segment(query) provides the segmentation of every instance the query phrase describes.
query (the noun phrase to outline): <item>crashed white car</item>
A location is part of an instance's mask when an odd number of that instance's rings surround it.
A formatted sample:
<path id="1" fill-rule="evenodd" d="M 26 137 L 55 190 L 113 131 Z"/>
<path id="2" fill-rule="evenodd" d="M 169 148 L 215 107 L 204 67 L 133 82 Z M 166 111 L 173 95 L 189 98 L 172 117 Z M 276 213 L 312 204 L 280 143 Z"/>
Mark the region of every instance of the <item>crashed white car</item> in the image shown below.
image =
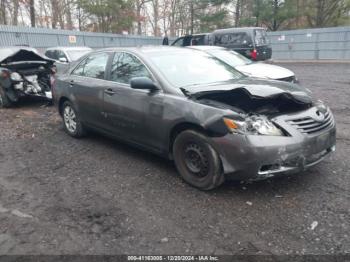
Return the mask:
<path id="1" fill-rule="evenodd" d="M 14 103 L 18 102 L 21 97 L 28 96 L 36 96 L 43 97 L 49 100 L 52 99 L 51 87 L 55 80 L 54 76 L 56 69 L 54 65 L 54 61 L 40 55 L 34 51 L 27 48 L 17 47 L 4 47 L 0 49 L 0 107 L 9 107 Z"/>
<path id="2" fill-rule="evenodd" d="M 268 64 L 261 62 L 254 62 L 236 52 L 222 47 L 214 46 L 191 46 L 190 48 L 200 50 L 205 52 L 217 58 L 235 68 L 235 69 L 248 76 L 253 77 L 265 79 L 284 81 L 288 82 L 297 83 L 298 81 L 294 73 L 290 70 L 279 66 Z"/>

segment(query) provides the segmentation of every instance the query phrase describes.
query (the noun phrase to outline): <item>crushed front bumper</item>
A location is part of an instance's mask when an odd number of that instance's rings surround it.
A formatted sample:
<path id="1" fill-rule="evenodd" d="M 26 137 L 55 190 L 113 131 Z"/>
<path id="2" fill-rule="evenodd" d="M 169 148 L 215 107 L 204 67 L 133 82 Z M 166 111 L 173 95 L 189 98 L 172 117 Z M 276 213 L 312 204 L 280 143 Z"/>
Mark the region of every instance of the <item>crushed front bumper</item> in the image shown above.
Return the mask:
<path id="1" fill-rule="evenodd" d="M 297 173 L 321 162 L 327 155 L 335 150 L 336 138 L 336 128 L 334 123 L 332 126 L 315 134 L 310 135 L 301 133 L 290 126 L 282 127 L 292 136 L 270 136 L 229 134 L 223 137 L 218 137 L 212 138 L 213 142 L 213 146 L 217 151 L 221 158 L 225 175 L 229 178 L 244 180 L 257 180 L 264 179 L 278 175 L 290 173 Z"/>

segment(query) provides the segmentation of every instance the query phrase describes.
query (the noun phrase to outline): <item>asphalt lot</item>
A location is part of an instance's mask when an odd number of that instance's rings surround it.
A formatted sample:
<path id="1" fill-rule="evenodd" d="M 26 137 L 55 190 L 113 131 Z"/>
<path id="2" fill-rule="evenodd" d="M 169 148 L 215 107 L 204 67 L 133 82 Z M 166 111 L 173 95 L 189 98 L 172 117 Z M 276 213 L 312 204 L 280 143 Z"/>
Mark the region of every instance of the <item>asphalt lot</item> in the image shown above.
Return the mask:
<path id="1" fill-rule="evenodd" d="M 24 102 L 16 108 L 0 110 L 0 254 L 247 254 L 337 254 L 350 252 L 350 130 L 350 64 L 300 64 L 286 63 L 286 67 L 296 72 L 302 84 L 313 91 L 314 96 L 325 101 L 332 108 L 337 124 L 337 151 L 329 158 L 314 168 L 297 175 L 247 184 L 228 182 L 214 191 L 203 192 L 191 187 L 181 180 L 172 163 L 153 155 L 95 134 L 79 140 L 70 137 L 64 133 L 59 116 L 53 107 L 46 107 L 44 102 Z"/>

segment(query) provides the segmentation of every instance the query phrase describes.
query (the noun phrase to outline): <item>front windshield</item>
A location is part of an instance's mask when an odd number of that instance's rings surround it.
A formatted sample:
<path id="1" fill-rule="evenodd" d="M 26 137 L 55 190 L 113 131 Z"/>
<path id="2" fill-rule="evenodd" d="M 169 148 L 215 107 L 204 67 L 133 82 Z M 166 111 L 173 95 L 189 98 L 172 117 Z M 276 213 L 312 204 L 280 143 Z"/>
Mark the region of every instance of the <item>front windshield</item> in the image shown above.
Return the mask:
<path id="1" fill-rule="evenodd" d="M 86 54 L 92 51 L 88 49 L 83 49 L 81 50 L 68 50 L 67 53 L 71 60 L 71 61 L 75 61 L 77 60 Z"/>
<path id="2" fill-rule="evenodd" d="M 252 61 L 245 57 L 233 51 L 223 50 L 209 50 L 208 53 L 214 56 L 233 67 L 246 65 L 252 63 Z"/>
<path id="3" fill-rule="evenodd" d="M 214 84 L 220 82 L 225 82 L 241 78 L 243 75 L 227 64 L 216 58 L 201 51 L 191 50 L 152 54 L 150 58 L 159 70 L 173 86 L 180 88 L 181 87 L 199 85 Z"/>

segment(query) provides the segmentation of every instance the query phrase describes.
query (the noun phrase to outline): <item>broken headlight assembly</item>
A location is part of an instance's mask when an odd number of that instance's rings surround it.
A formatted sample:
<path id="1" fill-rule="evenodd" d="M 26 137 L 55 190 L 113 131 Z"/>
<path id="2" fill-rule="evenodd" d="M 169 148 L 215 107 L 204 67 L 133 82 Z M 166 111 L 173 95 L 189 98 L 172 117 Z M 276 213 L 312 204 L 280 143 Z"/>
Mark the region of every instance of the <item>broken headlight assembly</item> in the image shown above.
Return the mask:
<path id="1" fill-rule="evenodd" d="M 15 82 L 19 82 L 24 80 L 23 79 L 22 77 L 19 73 L 15 72 L 12 72 L 10 75 L 11 80 Z"/>
<path id="2" fill-rule="evenodd" d="M 233 133 L 235 133 L 247 135 L 256 135 L 279 136 L 284 136 L 284 135 L 283 131 L 271 122 L 267 117 L 263 116 L 255 115 L 253 115 L 248 117 L 244 120 L 234 120 L 230 118 L 223 118 L 223 120 L 228 129 Z"/>

